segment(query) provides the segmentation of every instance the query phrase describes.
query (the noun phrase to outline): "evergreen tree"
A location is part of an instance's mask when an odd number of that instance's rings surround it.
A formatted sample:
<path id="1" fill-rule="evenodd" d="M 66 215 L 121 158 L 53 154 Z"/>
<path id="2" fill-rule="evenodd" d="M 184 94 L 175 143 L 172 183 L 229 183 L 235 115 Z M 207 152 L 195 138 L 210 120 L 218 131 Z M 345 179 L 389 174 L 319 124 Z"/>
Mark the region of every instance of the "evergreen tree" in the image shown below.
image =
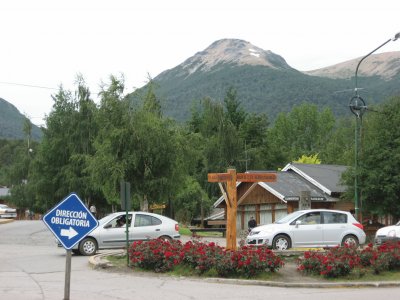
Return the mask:
<path id="1" fill-rule="evenodd" d="M 364 138 L 361 151 L 359 158 L 359 167 L 361 195 L 363 210 L 383 215 L 388 214 L 392 215 L 396 220 L 400 218 L 400 132 L 397 127 L 400 123 L 400 96 L 389 100 L 378 107 L 379 113 L 370 112 L 365 118 L 363 129 Z"/>

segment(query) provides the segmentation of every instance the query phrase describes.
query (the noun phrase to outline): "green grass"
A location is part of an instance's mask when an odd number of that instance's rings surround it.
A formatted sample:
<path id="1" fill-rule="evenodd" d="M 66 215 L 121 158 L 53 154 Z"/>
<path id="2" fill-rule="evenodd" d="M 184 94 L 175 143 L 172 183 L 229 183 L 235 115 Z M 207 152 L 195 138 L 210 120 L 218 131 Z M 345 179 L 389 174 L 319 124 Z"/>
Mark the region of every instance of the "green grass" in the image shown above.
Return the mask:
<path id="1" fill-rule="evenodd" d="M 359 282 L 380 281 L 400 281 L 400 272 L 398 271 L 390 271 L 382 272 L 379 274 L 373 274 L 372 271 L 368 270 L 367 272 L 363 274 L 356 270 L 353 270 L 353 272 L 347 276 L 336 278 L 330 278 L 325 280 L 337 282 L 344 281 L 355 281 Z M 316 279 L 320 276 L 315 276 Z"/>
<path id="2" fill-rule="evenodd" d="M 223 236 L 222 232 L 199 232 L 195 234 L 198 236 L 205 237 L 223 237 Z M 192 233 L 188 227 L 183 227 L 185 226 L 180 225 L 179 231 L 180 235 L 188 236 L 192 236 Z"/>
<path id="3" fill-rule="evenodd" d="M 127 265 L 127 259 L 126 254 L 121 254 L 123 255 L 110 255 L 105 258 L 116 267 L 118 268 L 122 267 L 126 267 Z"/>
<path id="4" fill-rule="evenodd" d="M 179 231 L 180 235 L 182 235 L 191 236 L 192 234 L 189 228 L 185 227 L 184 227 L 181 225 L 180 224 Z"/>

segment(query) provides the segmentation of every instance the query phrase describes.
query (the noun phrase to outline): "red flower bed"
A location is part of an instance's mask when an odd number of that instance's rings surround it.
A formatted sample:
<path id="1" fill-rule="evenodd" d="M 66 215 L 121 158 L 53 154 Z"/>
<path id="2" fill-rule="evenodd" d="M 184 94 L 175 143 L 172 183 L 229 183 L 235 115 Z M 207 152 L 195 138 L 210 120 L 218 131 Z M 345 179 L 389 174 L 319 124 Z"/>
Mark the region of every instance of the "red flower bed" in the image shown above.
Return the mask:
<path id="1" fill-rule="evenodd" d="M 197 240 L 185 242 L 181 251 L 181 255 L 183 256 L 183 262 L 190 266 L 196 270 L 200 273 L 203 273 L 209 270 L 215 266 L 216 258 L 221 256 L 222 252 L 225 250 L 221 247 L 212 242 L 207 244 Z"/>
<path id="2" fill-rule="evenodd" d="M 216 262 L 216 269 L 218 274 L 223 277 L 236 276 L 254 277 L 262 272 L 267 271 L 274 272 L 284 265 L 284 262 L 269 249 L 266 247 L 247 247 L 245 246 L 236 251 L 223 251 Z"/>
<path id="3" fill-rule="evenodd" d="M 334 278 L 348 275 L 356 268 L 361 270 L 370 269 L 375 275 L 382 271 L 393 270 L 400 270 L 400 242 L 395 243 L 387 243 L 377 247 L 375 247 L 371 244 L 362 250 L 358 250 L 350 246 L 332 248 L 325 253 L 317 252 L 305 252 L 303 257 L 298 260 L 298 271 L 307 274 L 311 274 L 322 275 L 328 278 Z"/>
<path id="4" fill-rule="evenodd" d="M 362 263 L 364 266 L 372 268 L 374 273 L 377 274 L 383 271 L 392 270 L 400 270 L 400 242 L 388 242 L 390 243 L 385 243 L 375 248 L 370 244 L 360 253 Z"/>
<path id="5" fill-rule="evenodd" d="M 148 270 L 152 270 L 156 272 L 164 272 L 171 271 L 175 265 L 180 264 L 182 260 L 181 251 L 182 246 L 181 242 L 175 240 L 170 242 L 159 239 L 147 241 L 140 241 L 132 243 L 129 250 L 129 255 L 132 266 L 137 267 Z"/>
<path id="6" fill-rule="evenodd" d="M 167 242 L 162 240 L 150 240 L 152 241 L 135 242 L 130 246 L 129 253 L 130 261 L 132 266 L 154 271 L 157 272 L 164 272 L 172 270 L 177 265 L 183 263 L 202 273 L 214 268 L 220 276 L 228 277 L 231 276 L 241 276 L 252 277 L 264 271 L 269 271 L 274 272 L 284 265 L 283 261 L 270 250 L 265 247 L 243 247 L 236 251 L 228 251 L 214 243 L 203 243 L 199 241 L 189 241 L 183 245 L 178 241 Z"/>

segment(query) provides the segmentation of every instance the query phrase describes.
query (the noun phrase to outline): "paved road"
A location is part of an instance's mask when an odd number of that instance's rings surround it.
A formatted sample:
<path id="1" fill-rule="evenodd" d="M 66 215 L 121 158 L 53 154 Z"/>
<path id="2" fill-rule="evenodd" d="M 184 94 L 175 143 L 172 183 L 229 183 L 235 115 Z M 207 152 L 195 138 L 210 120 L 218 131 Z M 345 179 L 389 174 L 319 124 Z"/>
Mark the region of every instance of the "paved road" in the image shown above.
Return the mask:
<path id="1" fill-rule="evenodd" d="M 368 288 L 356 289 L 348 288 L 344 289 L 286 288 L 215 283 L 201 280 L 163 276 L 153 276 L 131 273 L 116 273 L 103 270 L 93 270 L 89 264 L 87 257 L 73 256 L 70 299 L 100 300 L 107 299 L 146 299 L 181 300 L 214 299 L 219 300 L 250 299 L 255 300 L 262 299 L 321 300 L 339 299 L 364 300 L 374 300 L 383 296 L 392 299 L 397 299 L 400 292 L 400 288 Z M 16 221 L 8 224 L 0 224 L 0 299 L 10 300 L 63 299 L 64 293 L 65 259 L 65 250 L 55 247 L 54 238 L 41 221 Z"/>

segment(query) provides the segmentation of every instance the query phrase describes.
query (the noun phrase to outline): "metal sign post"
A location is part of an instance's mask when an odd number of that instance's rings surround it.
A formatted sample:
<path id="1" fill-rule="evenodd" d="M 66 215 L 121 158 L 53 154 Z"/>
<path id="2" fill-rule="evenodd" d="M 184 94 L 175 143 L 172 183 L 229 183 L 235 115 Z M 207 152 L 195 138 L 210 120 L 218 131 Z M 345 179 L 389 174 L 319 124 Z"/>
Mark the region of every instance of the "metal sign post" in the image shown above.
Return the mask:
<path id="1" fill-rule="evenodd" d="M 43 217 L 43 221 L 50 230 L 67 251 L 66 252 L 66 268 L 65 279 L 64 300 L 69 300 L 70 288 L 71 266 L 71 249 L 79 242 L 98 226 L 98 221 L 91 213 L 75 193 L 72 193 L 59 203 L 53 208 Z"/>
<path id="2" fill-rule="evenodd" d="M 120 194 L 121 206 L 122 210 L 125 210 L 126 214 L 125 220 L 126 220 L 125 224 L 126 228 L 126 247 L 127 265 L 129 268 L 129 231 L 128 212 L 131 208 L 130 193 L 131 186 L 129 182 L 121 181 L 120 184 Z"/>
<path id="3" fill-rule="evenodd" d="M 66 250 L 66 262 L 65 277 L 64 296 L 64 300 L 69 300 L 70 298 L 70 287 L 71 269 L 71 261 L 72 251 L 70 250 Z"/>

